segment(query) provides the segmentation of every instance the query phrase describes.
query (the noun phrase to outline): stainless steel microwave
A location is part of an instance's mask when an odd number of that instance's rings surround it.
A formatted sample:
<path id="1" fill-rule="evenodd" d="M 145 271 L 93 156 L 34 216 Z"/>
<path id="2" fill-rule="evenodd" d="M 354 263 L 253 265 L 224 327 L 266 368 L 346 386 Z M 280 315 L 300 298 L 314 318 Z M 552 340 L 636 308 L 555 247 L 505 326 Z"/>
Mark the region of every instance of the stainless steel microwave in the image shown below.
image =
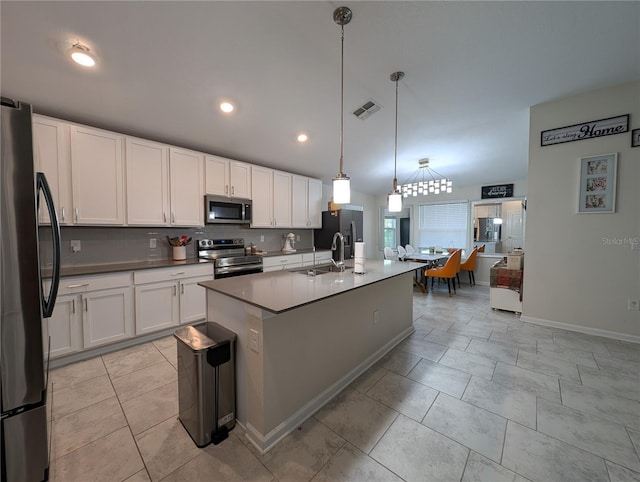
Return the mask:
<path id="1" fill-rule="evenodd" d="M 251 222 L 252 206 L 252 201 L 248 199 L 235 199 L 219 196 L 207 195 L 205 198 L 205 224 L 247 224 Z"/>

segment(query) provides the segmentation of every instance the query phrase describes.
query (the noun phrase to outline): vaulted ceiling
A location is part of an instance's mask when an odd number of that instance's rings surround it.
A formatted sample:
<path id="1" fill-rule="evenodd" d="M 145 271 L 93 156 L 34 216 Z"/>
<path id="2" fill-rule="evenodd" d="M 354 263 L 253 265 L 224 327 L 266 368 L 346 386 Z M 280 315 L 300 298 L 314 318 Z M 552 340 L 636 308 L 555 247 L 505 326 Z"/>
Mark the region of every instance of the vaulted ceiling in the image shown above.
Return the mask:
<path id="1" fill-rule="evenodd" d="M 340 112 L 340 27 L 332 20 L 333 9 L 346 4 L 353 12 L 352 22 L 345 26 L 345 81 L 344 168 L 357 191 L 379 195 L 389 192 L 393 175 L 395 86 L 388 76 L 397 70 L 407 73 L 399 85 L 398 148 L 398 178 L 401 183 L 417 169 L 417 160 L 428 156 L 434 169 L 460 185 L 513 181 L 527 178 L 529 106 L 565 96 L 640 79 L 640 2 L 449 2 L 355 1 L 349 3 L 320 1 L 134 2 L 1 1 L 1 94 L 32 103 L 36 112 L 323 179 L 327 184 L 338 171 Z M 81 68 L 69 61 L 65 52 L 76 39 L 91 48 L 99 62 L 94 69 Z M 351 113 L 369 99 L 381 104 L 383 109 L 362 121 Z M 231 98 L 238 107 L 232 115 L 223 115 L 216 107 L 220 98 Z M 301 130 L 310 136 L 304 145 L 295 140 Z"/>

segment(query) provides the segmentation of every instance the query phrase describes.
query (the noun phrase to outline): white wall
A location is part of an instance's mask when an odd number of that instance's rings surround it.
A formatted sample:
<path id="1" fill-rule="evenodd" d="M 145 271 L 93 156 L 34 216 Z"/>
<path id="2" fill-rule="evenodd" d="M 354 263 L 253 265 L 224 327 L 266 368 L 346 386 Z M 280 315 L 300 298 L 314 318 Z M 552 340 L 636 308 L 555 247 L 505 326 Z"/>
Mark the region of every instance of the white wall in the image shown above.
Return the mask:
<path id="1" fill-rule="evenodd" d="M 630 243 L 609 244 L 604 240 L 628 240 L 640 237 L 640 148 L 630 148 L 632 136 L 628 133 L 544 147 L 539 146 L 541 131 L 630 113 L 631 129 L 640 127 L 640 81 L 533 106 L 530 113 L 530 137 L 528 179 L 525 269 L 523 308 L 523 320 L 559 326 L 568 324 L 578 331 L 615 336 L 640 342 L 640 312 L 627 310 L 628 298 L 640 299 L 640 251 L 632 251 Z M 579 157 L 618 152 L 617 195 L 616 212 L 611 214 L 577 214 L 579 171 Z"/>

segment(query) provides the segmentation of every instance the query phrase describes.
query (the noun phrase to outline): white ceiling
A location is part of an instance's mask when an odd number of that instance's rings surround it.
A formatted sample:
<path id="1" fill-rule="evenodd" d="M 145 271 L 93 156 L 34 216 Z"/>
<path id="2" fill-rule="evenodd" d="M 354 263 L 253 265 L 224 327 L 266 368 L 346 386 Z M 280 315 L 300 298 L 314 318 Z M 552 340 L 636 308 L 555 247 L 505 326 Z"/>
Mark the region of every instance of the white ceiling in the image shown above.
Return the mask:
<path id="1" fill-rule="evenodd" d="M 306 2 L 182 2 L 15 2 L 1 1 L 1 94 L 34 104 L 34 111 L 322 179 L 328 183 L 338 170 L 340 110 L 340 27 L 333 22 L 333 9 L 345 4 L 353 10 L 353 20 L 345 28 L 345 90 L 344 169 L 357 191 L 380 195 L 390 191 L 393 172 L 395 85 L 388 77 L 400 69 L 407 74 L 399 84 L 398 177 L 400 183 L 416 171 L 418 158 L 429 157 L 433 168 L 459 185 L 507 182 L 527 178 L 529 106 L 582 92 L 640 79 L 640 2 L 406 2 L 394 1 Z M 64 55 L 75 38 L 89 46 L 98 57 L 98 67 L 90 71 L 72 64 Z M 382 104 L 384 108 L 363 122 L 350 113 L 370 98 Z M 222 96 L 234 99 L 238 111 L 225 117 L 215 107 Z M 306 131 L 311 139 L 302 146 L 295 141 L 297 132 Z"/>

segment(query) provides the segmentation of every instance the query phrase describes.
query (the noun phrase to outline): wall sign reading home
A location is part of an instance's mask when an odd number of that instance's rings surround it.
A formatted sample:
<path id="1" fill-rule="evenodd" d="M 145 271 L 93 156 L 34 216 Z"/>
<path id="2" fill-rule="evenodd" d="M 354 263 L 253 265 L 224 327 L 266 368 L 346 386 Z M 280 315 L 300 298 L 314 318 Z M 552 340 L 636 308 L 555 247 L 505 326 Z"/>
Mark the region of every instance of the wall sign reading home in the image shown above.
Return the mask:
<path id="1" fill-rule="evenodd" d="M 513 184 L 502 184 L 504 185 L 482 186 L 481 191 L 481 199 L 505 198 L 513 197 Z"/>
<path id="2" fill-rule="evenodd" d="M 587 122 L 570 126 L 543 131 L 541 133 L 541 146 L 545 146 L 594 138 L 624 133 L 629 131 L 629 114 L 615 117 Z"/>

